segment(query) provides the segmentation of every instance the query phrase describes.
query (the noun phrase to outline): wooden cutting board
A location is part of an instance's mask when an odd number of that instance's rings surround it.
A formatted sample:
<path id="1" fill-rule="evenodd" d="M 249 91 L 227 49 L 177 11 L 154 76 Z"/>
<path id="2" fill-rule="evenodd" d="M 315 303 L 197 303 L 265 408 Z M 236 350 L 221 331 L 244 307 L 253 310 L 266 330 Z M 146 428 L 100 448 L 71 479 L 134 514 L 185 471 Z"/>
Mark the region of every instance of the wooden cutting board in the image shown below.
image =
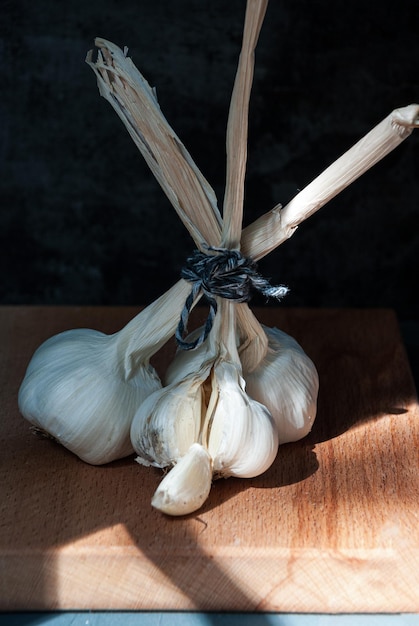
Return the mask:
<path id="1" fill-rule="evenodd" d="M 318 414 L 313 431 L 304 441 L 283 446 L 273 466 L 263 475 L 253 480 L 217 480 L 205 505 L 198 513 L 182 518 L 169 518 L 153 510 L 149 501 L 161 478 L 160 470 L 138 466 L 131 457 L 102 467 L 89 466 L 53 442 L 35 437 L 17 409 L 17 391 L 34 348 L 49 336 L 70 327 L 92 327 L 108 333 L 118 330 L 138 311 L 134 308 L 100 307 L 4 307 L 0 310 L 1 352 L 0 378 L 1 390 L 0 608 L 4 610 L 72 609 L 217 610 L 299 612 L 419 612 L 419 513 L 418 402 L 394 312 L 387 310 L 256 309 L 256 313 L 265 324 L 276 325 L 296 338 L 315 362 L 321 379 Z M 156 365 L 162 370 L 174 347 L 166 347 Z"/>

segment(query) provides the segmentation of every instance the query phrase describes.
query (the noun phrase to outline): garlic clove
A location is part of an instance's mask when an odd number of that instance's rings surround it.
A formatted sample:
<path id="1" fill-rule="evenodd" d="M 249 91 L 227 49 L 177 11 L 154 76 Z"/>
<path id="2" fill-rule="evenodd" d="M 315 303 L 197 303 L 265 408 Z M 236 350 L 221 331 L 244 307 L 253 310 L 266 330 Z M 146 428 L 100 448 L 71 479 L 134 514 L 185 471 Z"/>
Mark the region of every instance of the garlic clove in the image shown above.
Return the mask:
<path id="1" fill-rule="evenodd" d="M 187 515 L 199 509 L 208 497 L 211 488 L 212 478 L 212 462 L 207 450 L 200 444 L 194 443 L 162 480 L 151 501 L 152 506 L 162 512 L 172 516 Z"/>
<path id="2" fill-rule="evenodd" d="M 201 419 L 203 408 L 203 390 L 202 385 L 208 375 L 208 365 L 203 364 L 198 372 L 155 392 L 146 399 L 136 412 L 131 425 L 131 442 L 138 455 L 137 461 L 146 466 L 151 465 L 162 468 L 177 462 L 189 449 L 192 444 L 198 441 L 201 427 Z"/>
<path id="3" fill-rule="evenodd" d="M 275 459 L 278 449 L 278 436 L 275 424 L 269 412 L 265 406 L 249 397 L 245 391 L 245 384 L 235 364 L 221 360 L 213 369 L 213 392 L 208 406 L 207 425 L 208 450 L 213 460 L 214 473 L 224 476 L 233 476 L 247 478 L 258 476 L 268 469 Z"/>
<path id="4" fill-rule="evenodd" d="M 117 346 L 116 335 L 110 336 L 91 329 L 74 329 L 55 335 L 43 343 L 35 352 L 29 364 L 19 391 L 18 402 L 21 413 L 32 424 L 46 432 L 85 462 L 96 465 L 104 464 L 131 454 L 133 450 L 130 439 L 130 425 L 138 406 L 152 392 L 161 387 L 160 379 L 148 363 L 138 367 L 129 380 L 125 379 L 123 371 L 116 356 Z"/>
<path id="5" fill-rule="evenodd" d="M 268 350 L 267 354 L 260 364 L 251 372 L 244 372 L 246 383 L 247 392 L 256 400 L 263 403 L 269 410 L 277 426 L 280 444 L 299 440 L 307 435 L 311 430 L 316 416 L 319 381 L 318 373 L 314 364 L 295 339 L 277 328 L 262 327 L 268 338 Z"/>

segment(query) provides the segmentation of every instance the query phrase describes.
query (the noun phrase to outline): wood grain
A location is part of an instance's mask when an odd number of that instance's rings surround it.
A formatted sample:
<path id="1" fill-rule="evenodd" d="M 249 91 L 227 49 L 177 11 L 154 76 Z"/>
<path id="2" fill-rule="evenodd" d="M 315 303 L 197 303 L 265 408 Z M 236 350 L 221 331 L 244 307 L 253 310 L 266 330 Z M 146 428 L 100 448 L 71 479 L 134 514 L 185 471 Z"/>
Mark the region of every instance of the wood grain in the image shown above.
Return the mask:
<path id="1" fill-rule="evenodd" d="M 1 610 L 70 609 L 247 610 L 297 612 L 419 612 L 419 559 L 418 402 L 394 312 L 387 310 L 256 309 L 256 313 L 265 324 L 277 326 L 294 336 L 316 363 L 320 377 L 319 411 L 312 433 L 303 441 L 281 447 L 275 464 L 263 475 L 253 480 L 217 480 L 205 505 L 197 514 L 173 520 L 153 510 L 149 501 L 162 476 L 158 470 L 137 466 L 132 457 L 101 467 L 89 466 L 55 443 L 35 437 L 17 410 L 17 391 L 32 353 L 43 340 L 64 329 L 85 326 L 113 333 L 137 312 L 132 307 L 4 307 L 0 309 L 1 354 L 0 373 L 1 396 L 0 603 Z M 174 348 L 168 344 L 155 362 L 162 372 Z"/>

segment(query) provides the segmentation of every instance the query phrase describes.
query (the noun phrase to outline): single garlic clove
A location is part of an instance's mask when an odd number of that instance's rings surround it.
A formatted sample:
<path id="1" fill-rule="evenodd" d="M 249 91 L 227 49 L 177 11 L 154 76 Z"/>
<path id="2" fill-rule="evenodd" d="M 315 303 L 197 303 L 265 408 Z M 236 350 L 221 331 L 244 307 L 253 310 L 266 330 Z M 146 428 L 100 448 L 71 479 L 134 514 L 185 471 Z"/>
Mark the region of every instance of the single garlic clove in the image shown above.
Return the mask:
<path id="1" fill-rule="evenodd" d="M 213 369 L 213 390 L 208 408 L 208 450 L 213 460 L 214 472 L 224 476 L 232 476 L 248 478 L 258 476 L 268 469 L 275 459 L 278 449 L 278 437 L 276 427 L 271 415 L 265 406 L 249 397 L 245 391 L 245 384 L 235 364 L 221 360 Z"/>
<path id="2" fill-rule="evenodd" d="M 163 468 L 179 460 L 199 438 L 203 401 L 203 392 L 202 385 L 208 374 L 208 367 L 204 366 L 198 373 L 157 391 L 148 397 L 138 409 L 133 419 L 131 427 L 131 442 L 138 455 L 137 461 L 146 466 L 150 465 Z"/>
<path id="3" fill-rule="evenodd" d="M 314 364 L 295 339 L 277 328 L 270 328 L 262 326 L 268 338 L 268 352 L 263 361 L 250 373 L 244 372 L 247 391 L 252 397 L 265 405 L 270 412 L 277 426 L 280 444 L 299 440 L 307 435 L 311 430 L 316 415 L 319 384 L 318 374 Z"/>
<path id="4" fill-rule="evenodd" d="M 91 329 L 74 329 L 56 335 L 44 342 L 35 352 L 29 364 L 19 391 L 18 402 L 21 413 L 31 423 L 48 434 L 87 463 L 98 465 L 110 462 L 133 453 L 130 437 L 130 425 L 137 408 L 150 393 L 162 386 L 154 369 L 148 364 L 141 365 L 126 379 L 117 354 L 118 347 L 116 335 L 107 335 Z"/>
<path id="5" fill-rule="evenodd" d="M 153 507 L 168 515 L 176 516 L 189 514 L 200 508 L 207 498 L 211 489 L 212 475 L 212 462 L 207 450 L 200 444 L 194 443 L 163 479 L 156 491 L 151 502 Z"/>

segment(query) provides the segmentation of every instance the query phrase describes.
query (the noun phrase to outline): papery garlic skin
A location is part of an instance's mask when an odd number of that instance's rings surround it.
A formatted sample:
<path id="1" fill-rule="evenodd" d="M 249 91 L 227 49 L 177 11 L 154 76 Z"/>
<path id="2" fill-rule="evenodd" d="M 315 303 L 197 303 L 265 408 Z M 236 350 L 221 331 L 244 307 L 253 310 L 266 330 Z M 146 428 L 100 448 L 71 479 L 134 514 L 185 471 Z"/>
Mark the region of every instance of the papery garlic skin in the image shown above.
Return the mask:
<path id="1" fill-rule="evenodd" d="M 267 407 L 276 423 L 280 444 L 299 440 L 306 436 L 311 430 L 316 416 L 319 381 L 318 373 L 314 364 L 295 339 L 278 329 L 261 326 L 268 337 L 268 351 L 266 356 L 260 364 L 250 373 L 244 372 L 247 390 L 252 397 L 262 403 Z"/>
<path id="2" fill-rule="evenodd" d="M 209 453 L 213 461 L 214 473 L 225 477 L 232 476 L 250 478 L 260 475 L 270 467 L 275 459 L 278 451 L 278 436 L 275 424 L 269 412 L 265 406 L 249 397 L 245 390 L 245 384 L 235 364 L 228 361 L 221 361 L 213 367 L 213 393 L 215 400 L 210 399 L 208 410 L 212 414 L 207 416 L 208 424 L 207 444 Z"/>
<path id="3" fill-rule="evenodd" d="M 211 489 L 212 477 L 212 462 L 208 451 L 200 444 L 194 443 L 163 479 L 156 491 L 151 502 L 152 506 L 164 513 L 175 516 L 190 514 L 200 508 L 207 498 Z"/>
<path id="4" fill-rule="evenodd" d="M 139 407 L 135 414 L 131 425 L 130 434 L 132 445 L 137 453 L 137 462 L 146 466 L 150 465 L 162 468 L 178 461 L 198 439 L 201 426 L 202 400 L 202 383 L 207 374 L 201 373 L 159 390 L 150 395 Z"/>
<path id="5" fill-rule="evenodd" d="M 138 407 L 149 394 L 162 386 L 154 369 L 147 362 L 140 366 L 126 379 L 123 368 L 117 356 L 118 346 L 118 335 L 106 335 L 98 331 L 89 329 L 74 329 L 55 335 L 43 343 L 35 352 L 29 364 L 23 381 L 19 390 L 18 401 L 20 412 L 32 424 L 47 433 L 85 462 L 95 465 L 101 465 L 132 454 L 133 450 L 130 439 L 131 422 Z"/>
<path id="6" fill-rule="evenodd" d="M 176 383 L 198 371 L 204 363 L 215 359 L 213 347 L 210 341 L 206 341 L 192 350 L 186 350 L 178 349 L 174 357 L 168 366 L 164 376 L 164 384 L 169 385 Z M 193 341 L 201 332 L 201 327 L 187 336 L 187 341 Z"/>

